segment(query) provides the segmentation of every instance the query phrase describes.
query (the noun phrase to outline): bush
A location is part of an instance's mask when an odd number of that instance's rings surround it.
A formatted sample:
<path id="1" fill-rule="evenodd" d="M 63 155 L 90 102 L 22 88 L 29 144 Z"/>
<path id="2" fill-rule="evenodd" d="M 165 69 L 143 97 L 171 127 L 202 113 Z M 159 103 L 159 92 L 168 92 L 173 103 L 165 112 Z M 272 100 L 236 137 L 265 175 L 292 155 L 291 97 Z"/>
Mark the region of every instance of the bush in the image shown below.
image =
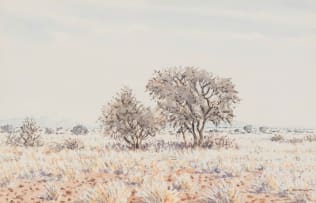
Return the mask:
<path id="1" fill-rule="evenodd" d="M 268 127 L 262 126 L 260 128 L 259 126 L 259 131 L 262 133 L 268 133 Z"/>
<path id="2" fill-rule="evenodd" d="M 76 127 L 75 125 L 71 131 L 73 134 L 78 135 L 83 135 L 88 134 L 89 131 L 88 130 L 85 126 L 81 125 L 76 125 Z"/>
<path id="3" fill-rule="evenodd" d="M 312 135 L 306 135 L 304 138 L 304 140 L 311 142 L 315 142 L 316 140 L 316 134 Z"/>
<path id="4" fill-rule="evenodd" d="M 284 137 L 282 135 L 278 134 L 275 135 L 270 138 L 271 141 L 276 142 L 284 140 Z"/>
<path id="5" fill-rule="evenodd" d="M 213 135 L 211 136 L 207 136 L 204 143 L 203 143 L 201 147 L 206 148 L 218 148 L 216 149 L 223 148 L 227 149 L 230 148 L 238 148 L 238 146 L 235 140 L 233 139 L 232 139 L 226 135 Z"/>
<path id="6" fill-rule="evenodd" d="M 243 127 L 244 131 L 248 133 L 252 133 L 253 131 L 253 126 L 251 125 L 247 125 Z"/>
<path id="7" fill-rule="evenodd" d="M 45 134 L 53 134 L 54 132 L 54 130 L 50 128 L 45 128 Z"/>
<path id="8" fill-rule="evenodd" d="M 63 143 L 63 147 L 67 149 L 73 150 L 78 149 L 83 149 L 84 147 L 84 145 L 80 140 L 76 139 L 70 138 L 64 141 L 66 142 Z"/>
<path id="9" fill-rule="evenodd" d="M 292 139 L 287 139 L 286 142 L 289 143 L 293 144 L 302 143 L 304 142 L 304 139 L 302 138 L 290 138 Z"/>
<path id="10" fill-rule="evenodd" d="M 53 142 L 48 144 L 49 149 L 55 152 L 59 152 L 65 149 L 74 150 L 79 150 L 84 149 L 85 146 L 84 146 L 83 142 L 75 138 L 69 138 L 65 140 L 64 141 L 63 143 L 59 143 Z"/>
<path id="11" fill-rule="evenodd" d="M 7 144 L 12 144 L 12 145 L 28 147 L 38 146 L 42 143 L 40 143 L 41 139 L 40 128 L 34 120 L 30 118 L 26 118 L 20 128 L 20 130 L 19 134 L 10 133 L 7 137 Z"/>
<path id="12" fill-rule="evenodd" d="M 8 125 L 4 125 L 0 127 L 1 131 L 1 132 L 6 133 L 12 133 L 14 129 L 12 125 L 6 124 Z"/>

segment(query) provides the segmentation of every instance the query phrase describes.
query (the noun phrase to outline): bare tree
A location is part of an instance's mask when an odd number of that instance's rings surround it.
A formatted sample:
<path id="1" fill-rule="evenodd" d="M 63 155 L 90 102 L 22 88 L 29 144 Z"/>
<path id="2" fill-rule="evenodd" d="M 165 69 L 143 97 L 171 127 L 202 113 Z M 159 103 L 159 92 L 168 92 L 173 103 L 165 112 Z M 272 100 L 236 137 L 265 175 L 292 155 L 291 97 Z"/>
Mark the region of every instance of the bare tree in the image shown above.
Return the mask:
<path id="1" fill-rule="evenodd" d="M 138 149 L 141 147 L 142 141 L 146 139 L 150 136 L 154 136 L 158 130 L 158 122 L 156 122 L 154 114 L 151 109 L 143 106 L 132 94 L 132 90 L 128 88 L 123 88 L 119 94 L 107 105 L 103 107 L 102 114 L 100 118 L 105 134 L 108 134 L 114 138 L 120 140 L 124 140 L 130 147 L 134 149 Z"/>
<path id="2" fill-rule="evenodd" d="M 235 89 L 235 87 L 229 78 L 216 77 L 207 71 L 192 67 L 179 68 L 175 67 L 155 72 L 152 79 L 148 83 L 146 87 L 152 97 L 156 100 L 158 105 L 164 113 L 169 123 L 179 132 L 183 134 L 187 132 L 193 134 L 194 146 L 200 146 L 203 142 L 204 137 L 203 133 L 206 123 L 210 122 L 217 126 L 222 122 L 232 123 L 231 122 L 234 116 L 233 111 L 235 103 L 239 102 L 239 98 Z"/>
<path id="3" fill-rule="evenodd" d="M 26 118 L 23 122 L 22 127 L 21 125 L 19 134 L 15 134 L 11 133 L 7 138 L 7 143 L 26 147 L 31 146 L 31 147 L 40 145 L 41 134 L 40 133 L 40 128 L 34 120 L 30 118 Z"/>

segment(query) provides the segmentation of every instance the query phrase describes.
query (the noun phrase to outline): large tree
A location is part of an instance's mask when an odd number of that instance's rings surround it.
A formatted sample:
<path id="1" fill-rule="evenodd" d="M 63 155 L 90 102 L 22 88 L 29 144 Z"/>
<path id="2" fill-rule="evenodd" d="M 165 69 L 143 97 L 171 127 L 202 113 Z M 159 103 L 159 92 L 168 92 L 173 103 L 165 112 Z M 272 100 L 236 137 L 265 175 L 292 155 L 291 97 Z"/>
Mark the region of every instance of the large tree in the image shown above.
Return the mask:
<path id="1" fill-rule="evenodd" d="M 150 108 L 145 107 L 133 96 L 132 91 L 128 88 L 123 88 L 121 92 L 107 105 L 103 108 L 101 117 L 100 118 L 104 131 L 105 135 L 109 135 L 118 140 L 124 140 L 131 148 L 135 149 L 139 149 L 143 141 L 144 140 L 151 136 L 155 136 L 158 129 L 158 122 L 156 122 L 154 114 Z"/>
<path id="2" fill-rule="evenodd" d="M 192 134 L 195 146 L 202 145 L 204 136 L 203 134 L 206 123 L 209 122 L 217 126 L 222 122 L 231 123 L 234 116 L 233 112 L 234 106 L 239 100 L 238 93 L 235 89 L 235 87 L 230 78 L 224 78 L 218 77 L 204 70 L 193 67 L 175 67 L 162 70 L 155 71 L 153 77 L 149 81 L 146 87 L 152 97 L 156 100 L 158 105 L 165 115 L 168 122 L 179 132 L 184 133 L 188 132 Z"/>

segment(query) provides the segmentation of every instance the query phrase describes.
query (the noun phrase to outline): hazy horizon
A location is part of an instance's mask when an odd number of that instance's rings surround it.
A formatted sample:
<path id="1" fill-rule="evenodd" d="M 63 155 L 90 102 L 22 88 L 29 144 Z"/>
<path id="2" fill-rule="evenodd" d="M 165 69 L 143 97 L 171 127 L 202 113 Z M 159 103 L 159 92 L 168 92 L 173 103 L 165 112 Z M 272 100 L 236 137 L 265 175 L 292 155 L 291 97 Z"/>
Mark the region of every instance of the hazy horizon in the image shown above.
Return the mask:
<path id="1" fill-rule="evenodd" d="M 137 98 L 147 104 L 153 104 L 144 88 L 154 70 L 175 66 L 196 66 L 222 77 L 230 77 L 238 90 L 241 101 L 236 108 L 236 120 L 257 125 L 316 128 L 315 116 L 316 112 L 316 79 L 316 1 L 308 0 L 297 1 L 291 0 L 258 1 L 242 0 L 237 2 L 232 0 L 218 1 L 137 1 L 103 1 L 99 0 L 85 1 L 78 0 L 62 1 L 13 1 L 5 0 L 0 2 L 0 89 L 2 96 L 0 102 L 0 120 L 30 116 L 39 117 L 44 116 L 55 120 L 66 119 L 89 124 L 96 122 L 103 105 L 110 101 L 119 89 L 125 85 L 132 88 Z"/>

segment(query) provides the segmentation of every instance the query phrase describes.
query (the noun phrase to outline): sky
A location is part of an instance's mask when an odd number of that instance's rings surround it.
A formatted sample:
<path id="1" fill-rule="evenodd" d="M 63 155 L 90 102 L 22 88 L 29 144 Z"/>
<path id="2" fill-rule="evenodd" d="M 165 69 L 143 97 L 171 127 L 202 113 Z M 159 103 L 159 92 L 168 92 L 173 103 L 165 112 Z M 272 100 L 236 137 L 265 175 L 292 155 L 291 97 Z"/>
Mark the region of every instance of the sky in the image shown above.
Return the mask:
<path id="1" fill-rule="evenodd" d="M 316 127 L 316 0 L 225 0 L 219 1 L 207 0 L 162 0 L 158 1 L 82 0 L 30 0 L 26 1 L 8 0 L 0 0 L 0 119 L 47 116 L 53 119 L 69 119 L 88 124 L 96 122 L 103 106 L 124 86 L 131 87 L 138 99 L 149 105 L 153 104 L 144 87 L 155 70 L 176 66 L 196 66 L 222 77 L 230 77 L 238 90 L 241 101 L 236 107 L 236 120 L 257 125 L 264 125 L 288 127 Z"/>

